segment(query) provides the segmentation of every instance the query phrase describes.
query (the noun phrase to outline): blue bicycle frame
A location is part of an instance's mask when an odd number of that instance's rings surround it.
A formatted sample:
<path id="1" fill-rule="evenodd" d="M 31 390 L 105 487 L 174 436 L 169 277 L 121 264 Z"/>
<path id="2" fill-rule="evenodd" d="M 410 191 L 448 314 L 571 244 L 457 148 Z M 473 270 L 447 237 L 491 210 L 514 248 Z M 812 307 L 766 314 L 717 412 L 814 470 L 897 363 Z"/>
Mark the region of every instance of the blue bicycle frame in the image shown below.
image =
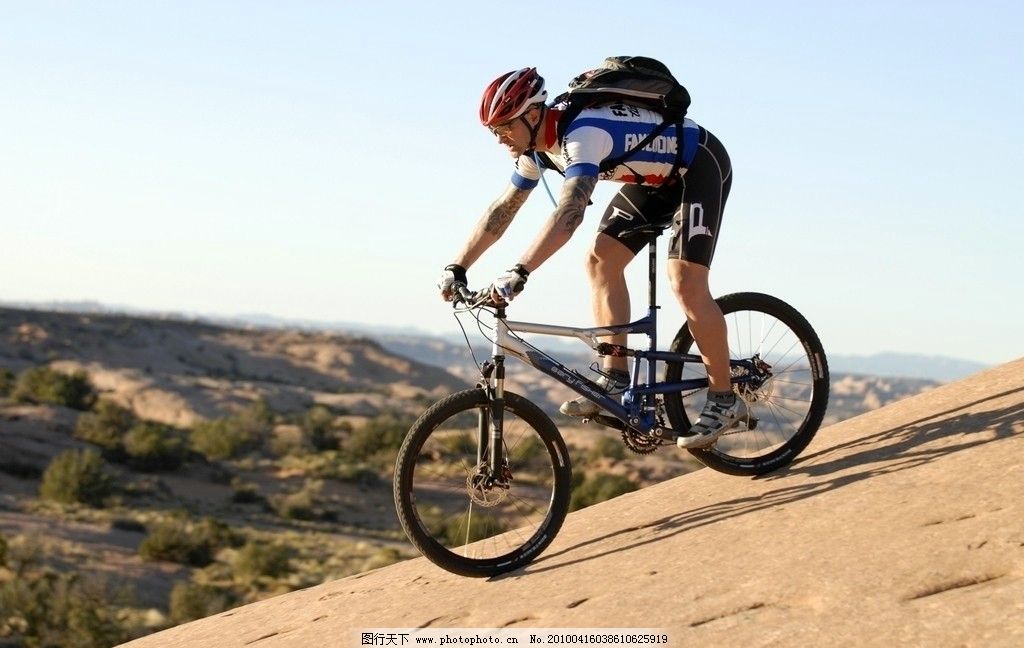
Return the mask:
<path id="1" fill-rule="evenodd" d="M 658 382 L 656 378 L 656 361 L 702 363 L 700 355 L 657 351 L 656 258 L 656 240 L 652 240 L 649 246 L 649 310 L 646 316 L 632 323 L 605 327 L 579 328 L 506 320 L 504 307 L 498 307 L 496 332 L 493 342 L 493 362 L 500 369 L 497 375 L 499 395 L 504 374 L 502 366 L 505 354 L 512 355 L 589 399 L 630 427 L 646 434 L 654 430 L 656 425 L 653 399 L 654 395 L 702 389 L 708 386 L 708 378 L 696 378 L 674 383 Z M 607 395 L 597 384 L 559 362 L 513 334 L 518 332 L 578 338 L 603 355 L 634 357 L 630 387 L 625 390 L 620 401 Z M 649 340 L 648 351 L 643 351 L 599 342 L 598 338 L 619 334 L 645 334 Z M 734 384 L 748 383 L 757 372 L 753 363 L 747 360 L 730 360 L 730 366 L 747 368 L 732 379 Z M 643 360 L 647 360 L 647 379 L 645 384 L 640 384 L 640 367 Z"/>

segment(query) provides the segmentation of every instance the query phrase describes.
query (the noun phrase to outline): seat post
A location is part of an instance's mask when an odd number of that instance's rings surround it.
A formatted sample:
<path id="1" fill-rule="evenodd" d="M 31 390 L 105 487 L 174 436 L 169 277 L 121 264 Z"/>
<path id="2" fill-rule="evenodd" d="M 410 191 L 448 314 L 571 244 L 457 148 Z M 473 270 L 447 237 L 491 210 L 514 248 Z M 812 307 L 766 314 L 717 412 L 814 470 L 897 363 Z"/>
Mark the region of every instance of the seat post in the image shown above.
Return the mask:
<path id="1" fill-rule="evenodd" d="M 652 238 L 648 246 L 649 248 L 649 312 L 653 315 L 656 308 L 656 265 L 657 243 L 657 238 Z"/>

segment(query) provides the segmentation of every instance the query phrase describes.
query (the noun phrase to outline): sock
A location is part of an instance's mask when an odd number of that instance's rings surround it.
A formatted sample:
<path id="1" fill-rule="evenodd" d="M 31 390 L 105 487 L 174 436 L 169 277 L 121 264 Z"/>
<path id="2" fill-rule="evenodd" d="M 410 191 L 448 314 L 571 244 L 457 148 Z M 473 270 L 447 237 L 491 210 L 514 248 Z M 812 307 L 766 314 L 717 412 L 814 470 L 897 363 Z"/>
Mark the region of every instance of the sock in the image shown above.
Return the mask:
<path id="1" fill-rule="evenodd" d="M 724 407 L 729 407 L 733 405 L 736 397 L 734 391 L 722 392 L 713 392 L 709 390 L 708 395 L 708 399 Z"/>

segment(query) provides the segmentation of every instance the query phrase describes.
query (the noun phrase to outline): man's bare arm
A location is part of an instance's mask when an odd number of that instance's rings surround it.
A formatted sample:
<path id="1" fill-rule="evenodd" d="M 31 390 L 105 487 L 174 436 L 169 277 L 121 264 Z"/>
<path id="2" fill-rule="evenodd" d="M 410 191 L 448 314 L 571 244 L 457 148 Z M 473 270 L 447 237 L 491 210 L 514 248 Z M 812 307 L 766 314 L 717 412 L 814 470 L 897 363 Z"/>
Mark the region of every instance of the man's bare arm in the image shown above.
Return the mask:
<path id="1" fill-rule="evenodd" d="M 564 183 L 558 205 L 543 231 L 539 234 L 530 248 L 521 259 L 520 263 L 531 272 L 537 268 L 567 242 L 582 222 L 586 208 L 597 183 L 597 177 L 581 176 L 568 178 Z"/>
<path id="2" fill-rule="evenodd" d="M 488 209 L 478 223 L 462 250 L 456 257 L 455 263 L 467 269 L 492 245 L 502 236 L 527 198 L 530 194 L 531 189 L 521 189 L 510 183 L 504 192 Z"/>

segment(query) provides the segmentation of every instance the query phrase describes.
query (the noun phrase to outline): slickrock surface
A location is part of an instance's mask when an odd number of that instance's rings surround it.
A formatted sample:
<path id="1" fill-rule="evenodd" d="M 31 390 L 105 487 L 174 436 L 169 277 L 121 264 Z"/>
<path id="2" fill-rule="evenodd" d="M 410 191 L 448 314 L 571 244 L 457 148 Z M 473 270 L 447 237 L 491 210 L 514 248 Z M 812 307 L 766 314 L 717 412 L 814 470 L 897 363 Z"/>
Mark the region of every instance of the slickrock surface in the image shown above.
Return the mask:
<path id="1" fill-rule="evenodd" d="M 254 604 L 137 640 L 130 647 L 188 648 L 354 646 L 360 629 L 375 627 L 660 627 L 669 632 L 673 646 L 882 645 L 1024 646 L 1024 360 L 1019 360 L 824 429 L 793 466 L 756 480 L 701 470 L 572 514 L 553 545 L 528 568 L 487 582 L 450 575 L 421 558 Z"/>

